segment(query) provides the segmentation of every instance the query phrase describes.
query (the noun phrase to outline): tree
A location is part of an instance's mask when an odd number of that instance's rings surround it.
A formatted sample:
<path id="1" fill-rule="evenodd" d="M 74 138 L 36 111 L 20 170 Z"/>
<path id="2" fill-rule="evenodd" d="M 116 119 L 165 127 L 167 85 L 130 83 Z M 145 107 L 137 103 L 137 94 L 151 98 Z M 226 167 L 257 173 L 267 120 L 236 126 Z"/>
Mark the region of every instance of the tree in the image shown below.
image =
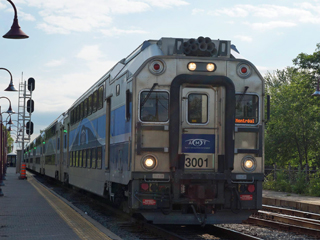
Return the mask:
<path id="1" fill-rule="evenodd" d="M 320 43 L 319 43 L 316 45 L 317 47 L 314 53 L 309 55 L 309 54 L 304 53 L 300 53 L 293 61 L 294 65 L 298 66 L 299 69 L 306 70 L 314 76 L 316 75 L 320 75 Z"/>
<path id="2" fill-rule="evenodd" d="M 266 158 L 268 164 L 276 163 L 281 165 L 285 165 L 289 163 L 296 165 L 302 166 L 311 162 L 309 161 L 315 161 L 319 145 L 320 115 L 320 99 L 312 98 L 311 95 L 314 91 L 313 76 L 302 70 L 292 68 L 288 68 L 284 70 L 278 70 L 273 74 L 269 74 L 265 77 L 266 81 L 267 91 L 271 96 L 271 118 L 266 127 Z"/>

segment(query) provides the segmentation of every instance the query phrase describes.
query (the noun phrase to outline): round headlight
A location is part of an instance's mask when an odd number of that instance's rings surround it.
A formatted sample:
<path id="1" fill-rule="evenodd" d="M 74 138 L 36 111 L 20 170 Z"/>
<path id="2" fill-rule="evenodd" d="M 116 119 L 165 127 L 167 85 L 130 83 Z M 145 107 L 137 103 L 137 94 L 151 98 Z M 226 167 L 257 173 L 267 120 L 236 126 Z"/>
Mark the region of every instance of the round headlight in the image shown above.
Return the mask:
<path id="1" fill-rule="evenodd" d="M 241 166 L 243 170 L 247 172 L 251 172 L 255 170 L 257 166 L 255 158 L 251 156 L 245 156 L 242 160 Z"/>
<path id="2" fill-rule="evenodd" d="M 143 168 L 145 168 L 147 170 L 152 170 L 156 167 L 157 163 L 157 161 L 155 157 L 153 156 L 147 155 L 149 156 L 144 157 L 142 160 L 142 164 Z"/>
<path id="3" fill-rule="evenodd" d="M 197 65 L 195 65 L 197 64 L 192 62 L 188 64 L 188 68 L 191 72 L 192 71 L 196 70 Z"/>
<path id="4" fill-rule="evenodd" d="M 215 70 L 215 65 L 212 63 L 208 63 L 206 69 L 207 67 L 207 71 L 211 72 Z"/>

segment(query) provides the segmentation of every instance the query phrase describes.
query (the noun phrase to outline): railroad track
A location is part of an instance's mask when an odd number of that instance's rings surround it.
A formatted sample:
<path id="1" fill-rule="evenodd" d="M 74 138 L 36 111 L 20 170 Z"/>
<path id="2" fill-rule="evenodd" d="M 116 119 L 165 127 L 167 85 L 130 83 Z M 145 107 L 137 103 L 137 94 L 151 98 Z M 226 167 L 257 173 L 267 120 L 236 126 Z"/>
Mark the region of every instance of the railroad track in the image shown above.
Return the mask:
<path id="1" fill-rule="evenodd" d="M 320 214 L 318 214 L 307 212 L 291 209 L 272 206 L 267 205 L 263 205 L 263 208 L 253 215 L 249 217 L 250 218 L 244 222 L 248 223 L 253 224 L 261 226 L 274 228 L 287 231 L 294 232 L 298 234 L 303 234 L 308 235 L 314 237 L 320 238 Z"/>
<path id="2" fill-rule="evenodd" d="M 143 239 L 162 240 L 190 240 L 219 239 L 233 239 L 256 240 L 261 239 L 231 229 L 210 225 L 203 227 L 196 225 L 188 225 L 184 226 L 174 225 L 154 225 L 135 217 L 132 217 L 116 208 L 106 203 L 106 199 L 100 197 L 82 190 L 78 191 L 56 183 L 51 179 L 47 179 L 40 176 L 35 177 L 45 186 L 69 201 L 77 207 L 85 212 L 88 211 L 88 215 L 100 222 L 99 219 L 103 221 L 113 222 L 113 225 L 117 225 L 117 227 L 125 232 L 127 236 L 130 235 L 130 237 L 134 236 L 138 239 L 145 240 Z M 90 208 L 94 210 L 91 213 L 86 209 Z M 99 215 L 98 220 L 92 215 Z M 126 236 L 121 238 L 126 239 Z"/>

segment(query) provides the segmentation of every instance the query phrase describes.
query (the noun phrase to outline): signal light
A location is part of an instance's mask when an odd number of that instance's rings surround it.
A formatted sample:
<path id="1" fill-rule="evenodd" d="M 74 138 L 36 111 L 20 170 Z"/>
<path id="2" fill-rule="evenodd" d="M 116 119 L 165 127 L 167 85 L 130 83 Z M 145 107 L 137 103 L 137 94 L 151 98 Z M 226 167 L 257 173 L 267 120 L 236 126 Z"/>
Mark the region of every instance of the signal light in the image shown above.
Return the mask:
<path id="1" fill-rule="evenodd" d="M 240 63 L 239 65 L 238 63 L 237 70 L 237 75 L 242 78 L 246 78 L 250 77 L 252 72 L 250 66 L 246 64 L 242 63 Z"/>
<path id="2" fill-rule="evenodd" d="M 153 65 L 154 68 L 157 72 L 160 68 L 160 65 L 157 63 Z"/>
<path id="3" fill-rule="evenodd" d="M 34 126 L 33 122 L 30 121 L 26 123 L 26 132 L 28 135 L 32 135 L 33 134 L 33 130 Z"/>
<path id="4" fill-rule="evenodd" d="M 161 75 L 165 70 L 165 63 L 163 61 L 159 60 L 155 60 L 149 63 L 149 70 L 152 74 L 157 75 Z"/>
<path id="5" fill-rule="evenodd" d="M 147 191 L 149 187 L 148 183 L 142 183 L 141 185 L 141 189 L 145 191 Z"/>
<path id="6" fill-rule="evenodd" d="M 33 90 L 34 92 L 35 86 L 35 79 L 33 78 L 29 78 L 28 81 L 28 90 L 32 92 Z"/>
<path id="7" fill-rule="evenodd" d="M 34 101 L 31 99 L 30 98 L 27 102 L 27 112 L 31 113 L 34 112 Z"/>
<path id="8" fill-rule="evenodd" d="M 241 70 L 242 73 L 246 73 L 247 72 L 247 68 L 246 67 L 242 67 Z"/>
<path id="9" fill-rule="evenodd" d="M 248 190 L 251 194 L 252 193 L 255 191 L 255 186 L 253 184 L 249 184 L 251 185 L 248 185 Z"/>

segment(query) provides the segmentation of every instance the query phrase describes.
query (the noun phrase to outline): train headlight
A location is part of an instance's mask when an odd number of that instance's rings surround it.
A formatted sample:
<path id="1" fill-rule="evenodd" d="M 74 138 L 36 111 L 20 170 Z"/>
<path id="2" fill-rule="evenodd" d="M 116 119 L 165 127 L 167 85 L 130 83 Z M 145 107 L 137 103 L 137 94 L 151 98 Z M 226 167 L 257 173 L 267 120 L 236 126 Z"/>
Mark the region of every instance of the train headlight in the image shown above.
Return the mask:
<path id="1" fill-rule="evenodd" d="M 215 70 L 215 65 L 212 63 L 208 63 L 206 69 L 207 67 L 207 71 L 211 72 Z"/>
<path id="2" fill-rule="evenodd" d="M 196 63 L 190 62 L 188 65 L 188 69 L 191 71 L 195 71 L 197 67 Z"/>
<path id="3" fill-rule="evenodd" d="M 246 156 L 242 159 L 241 164 L 241 166 L 244 171 L 248 172 L 252 172 L 256 169 L 257 165 L 256 160 L 254 157 L 250 156 Z"/>
<path id="4" fill-rule="evenodd" d="M 157 165 L 157 160 L 154 156 L 148 155 L 146 156 L 142 159 L 142 165 L 144 169 L 149 170 L 153 170 Z"/>

